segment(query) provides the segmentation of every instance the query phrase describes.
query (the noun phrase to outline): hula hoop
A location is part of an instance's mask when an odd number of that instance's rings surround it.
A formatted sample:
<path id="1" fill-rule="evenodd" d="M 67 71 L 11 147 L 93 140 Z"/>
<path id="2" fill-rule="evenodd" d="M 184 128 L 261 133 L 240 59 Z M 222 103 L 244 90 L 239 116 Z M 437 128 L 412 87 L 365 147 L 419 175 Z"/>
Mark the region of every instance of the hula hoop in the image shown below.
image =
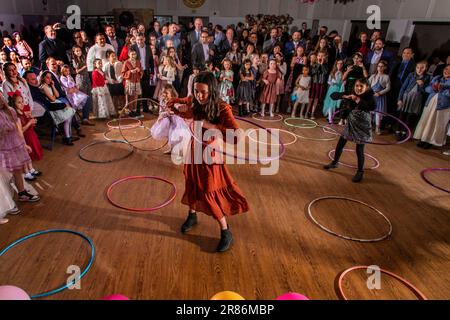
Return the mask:
<path id="1" fill-rule="evenodd" d="M 302 139 L 314 141 L 332 141 L 337 139 L 338 135 L 334 134 L 336 133 L 326 132 L 333 135 L 333 137 L 329 138 L 314 138 L 306 137 L 296 133 L 294 133 L 296 136 Z M 315 126 L 319 128 L 324 128 L 324 126 L 320 125 Z M 306 129 L 305 127 L 304 129 Z M 310 129 L 309 127 L 308 129 Z"/>
<path id="2" fill-rule="evenodd" d="M 259 118 L 257 117 L 257 113 L 253 113 L 255 114 L 252 114 L 252 118 L 255 120 L 262 122 L 279 122 L 283 120 L 283 116 L 279 114 L 274 115 L 280 118 L 275 119 L 269 119 L 271 120 L 267 119 Z"/>
<path id="3" fill-rule="evenodd" d="M 399 281 L 407 287 L 417 296 L 419 300 L 428 300 L 428 298 L 416 287 L 408 281 L 407 280 L 392 272 L 380 268 L 379 271 L 392 277 Z M 370 266 L 356 266 L 348 269 L 343 272 L 340 276 L 338 282 L 338 289 L 339 293 L 342 297 L 344 300 L 348 300 L 347 296 L 344 294 L 343 289 L 343 285 L 342 283 L 345 276 L 352 271 L 364 269 L 365 270 L 371 269 Z"/>
<path id="4" fill-rule="evenodd" d="M 396 120 L 398 122 L 406 129 L 408 133 L 406 138 L 400 141 L 397 141 L 393 143 L 389 143 L 371 142 L 367 142 L 364 144 L 383 145 L 399 145 L 409 141 L 412 136 L 412 132 L 408 125 L 401 120 L 396 117 L 384 112 L 376 111 L 371 111 L 371 114 L 378 113 L 384 116 L 386 116 Z M 334 120 L 335 116 L 342 111 L 342 109 L 337 111 L 333 114 L 331 121 L 332 121 L 332 126 L 336 128 L 337 128 L 335 124 L 334 125 Z M 342 135 L 343 134 L 339 133 L 341 137 Z M 339 131 L 335 129 L 337 133 Z"/>
<path id="5" fill-rule="evenodd" d="M 134 150 L 133 146 L 130 144 L 124 141 L 116 140 L 111 140 L 109 141 L 97 141 L 90 144 L 84 147 L 80 150 L 78 154 L 80 159 L 90 163 L 104 164 L 111 163 L 117 161 L 123 160 L 127 158 L 133 154 Z M 85 158 L 82 154 L 82 152 L 91 147 L 102 144 L 107 144 L 109 143 L 117 143 L 124 144 L 130 147 L 130 148 L 129 152 L 125 155 L 121 157 L 118 158 L 105 161 L 100 161 L 92 160 Z"/>
<path id="6" fill-rule="evenodd" d="M 313 223 L 326 232 L 335 236 L 348 240 L 366 243 L 372 242 L 376 242 L 381 241 L 389 237 L 392 233 L 393 228 L 391 223 L 389 219 L 380 211 L 374 207 L 368 204 L 361 201 L 345 197 L 337 196 L 326 196 L 324 197 L 318 198 L 312 201 L 308 206 L 308 216 L 312 219 Z M 389 232 L 385 235 L 379 238 L 367 239 L 354 238 L 347 236 L 339 234 L 327 228 L 319 223 L 313 216 L 311 210 L 312 207 L 315 203 L 327 199 L 341 199 L 350 201 L 358 203 L 363 205 L 375 211 L 378 215 L 382 216 L 389 226 Z"/>
<path id="7" fill-rule="evenodd" d="M 143 124 L 141 120 L 135 118 L 131 118 L 127 117 L 129 118 L 124 118 L 121 120 L 130 120 L 137 121 L 137 124 L 135 125 L 129 124 L 131 125 L 127 125 L 121 126 L 125 129 L 131 129 L 143 126 Z M 110 123 L 117 122 L 117 119 L 113 119 L 115 120 L 112 120 L 107 123 L 107 128 L 108 126 L 109 130 L 115 129 L 119 129 L 119 126 L 114 126 Z"/>
<path id="8" fill-rule="evenodd" d="M 289 131 L 283 129 L 271 128 L 269 129 L 272 130 L 278 130 L 281 132 L 287 133 L 288 134 L 294 137 L 294 139 L 292 142 L 284 143 L 284 146 L 288 146 L 293 144 L 297 142 L 298 138 L 295 134 Z M 254 132 L 256 132 L 257 129 L 252 129 L 248 131 L 247 135 L 249 138 L 251 140 L 258 143 L 265 145 L 271 145 L 269 146 L 277 145 L 281 145 L 279 144 L 275 144 L 271 143 L 271 144 L 264 142 L 258 141 L 255 139 L 251 137 L 251 133 Z"/>
<path id="9" fill-rule="evenodd" d="M 436 185 L 429 180 L 426 176 L 426 173 L 437 171 L 443 171 L 450 172 L 450 169 L 448 168 L 427 168 L 422 171 L 421 174 L 423 180 L 430 185 L 435 188 L 445 192 L 450 193 L 450 190 L 445 189 Z"/>
<path id="10" fill-rule="evenodd" d="M 141 151 L 148 152 L 152 152 L 157 151 L 162 149 L 166 146 L 168 145 L 168 140 L 162 145 L 158 147 L 150 149 L 139 147 L 133 144 L 137 142 L 138 141 L 130 141 L 126 139 L 123 133 L 123 130 L 127 128 L 125 126 L 121 126 L 120 122 L 125 119 L 128 119 L 126 118 L 120 118 L 120 117 L 117 119 L 119 124 L 118 127 L 119 130 L 123 140 L 124 141 L 136 149 Z M 135 102 L 142 101 L 149 101 L 159 106 L 159 102 L 155 101 L 154 99 L 146 98 L 138 98 L 127 103 L 119 114 L 122 114 L 124 110 L 129 110 L 128 107 L 131 104 Z M 145 139 L 146 140 L 150 138 Z"/>
<path id="11" fill-rule="evenodd" d="M 367 153 L 364 153 L 365 157 L 366 156 L 375 162 L 375 165 L 365 169 L 370 170 L 374 170 L 380 167 L 380 163 L 378 159 L 371 155 Z M 343 166 L 356 169 L 359 167 L 352 165 L 351 165 L 341 162 L 339 162 L 339 164 L 344 165 Z M 331 159 L 329 160 L 334 160 L 334 157 L 332 157 L 332 154 L 335 153 L 335 149 L 329 151 L 328 156 Z M 343 149 L 343 151 L 351 152 L 356 153 L 356 151 L 351 149 Z"/>
<path id="12" fill-rule="evenodd" d="M 318 127 L 318 123 L 316 121 L 304 118 L 297 118 L 292 117 L 284 119 L 284 123 L 285 125 L 296 128 L 311 129 Z M 305 121 L 310 123 L 311 124 L 307 124 L 301 125 L 303 124 L 295 125 L 288 122 L 290 120 L 300 120 Z"/>
<path id="13" fill-rule="evenodd" d="M 75 279 L 70 282 L 62 286 L 52 290 L 42 293 L 36 294 L 31 296 L 31 299 L 36 299 L 53 295 L 62 291 L 74 285 L 84 277 L 92 266 L 95 256 L 95 248 L 91 239 L 83 234 L 82 233 L 70 230 L 56 229 L 50 230 L 40 231 L 21 238 L 17 240 L 8 246 L 0 252 L 0 257 L 12 248 L 21 243 L 31 238 L 46 234 L 53 233 L 68 233 L 76 235 L 82 238 L 88 242 L 90 246 L 91 250 L 91 257 L 87 265 L 81 274 Z"/>
<path id="14" fill-rule="evenodd" d="M 251 159 L 247 157 L 243 157 L 238 155 L 230 154 L 227 153 L 222 150 L 215 150 L 225 156 L 234 157 L 232 158 L 237 159 L 245 161 L 266 162 L 270 162 L 276 160 L 278 160 L 282 158 L 286 152 L 285 144 L 279 139 L 280 141 L 280 145 L 279 143 L 281 150 L 280 155 L 276 157 L 270 157 L 259 159 Z M 271 134 L 271 130 L 260 125 L 250 120 L 241 117 L 235 116 L 235 119 L 243 121 L 256 126 L 261 129 L 265 130 Z M 191 122 L 193 123 L 189 126 L 191 135 L 194 139 L 196 142 L 201 143 L 204 147 L 208 148 L 211 148 L 210 145 L 203 141 L 200 141 L 195 135 L 192 128 L 194 122 Z"/>
<path id="15" fill-rule="evenodd" d="M 340 136 L 339 131 L 338 133 L 335 129 L 331 128 L 331 126 L 329 123 L 328 125 L 322 126 L 323 131 L 324 133 L 333 134 L 339 136 Z"/>
<path id="16" fill-rule="evenodd" d="M 133 140 L 130 142 L 135 142 L 133 143 L 144 141 L 150 138 L 151 136 L 150 129 L 145 126 L 137 126 L 139 127 L 135 127 L 127 129 L 128 130 L 136 129 L 140 128 L 144 128 L 148 130 L 148 135 L 143 138 L 137 139 L 138 140 Z M 113 139 L 107 137 L 109 136 L 106 136 L 114 130 L 117 130 L 115 129 L 108 129 L 103 135 L 104 139 L 108 141 L 120 141 L 122 140 Z M 126 142 L 127 141 L 122 141 L 124 142 Z"/>
<path id="17" fill-rule="evenodd" d="M 155 104 L 159 106 L 160 103 L 157 101 L 153 99 L 149 98 L 137 98 L 125 104 L 125 105 L 120 112 L 119 110 L 119 114 L 123 114 L 125 111 L 129 111 L 128 106 L 136 102 L 141 101 L 149 101 L 153 104 L 155 105 Z M 133 117 L 132 119 L 134 119 Z"/>
<path id="18" fill-rule="evenodd" d="M 131 177 L 126 177 L 118 180 L 114 182 L 108 187 L 106 195 L 109 202 L 114 206 L 128 211 L 137 212 L 153 212 L 163 208 L 169 205 L 175 198 L 177 194 L 177 189 L 175 184 L 165 179 L 153 176 L 129 176 Z M 124 182 L 132 180 L 139 180 L 142 179 L 149 179 L 158 180 L 166 183 L 172 186 L 172 191 L 169 197 L 162 203 L 154 207 L 148 208 L 132 208 L 126 207 L 112 200 L 111 195 L 114 188 L 118 185 Z"/>

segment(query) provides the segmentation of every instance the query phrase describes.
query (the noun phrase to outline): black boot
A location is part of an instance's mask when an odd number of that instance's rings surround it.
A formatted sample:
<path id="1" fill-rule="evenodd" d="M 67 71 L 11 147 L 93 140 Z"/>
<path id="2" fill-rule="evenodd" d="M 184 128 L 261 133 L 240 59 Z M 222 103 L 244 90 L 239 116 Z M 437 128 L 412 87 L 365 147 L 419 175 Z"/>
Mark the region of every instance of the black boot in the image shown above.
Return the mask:
<path id="1" fill-rule="evenodd" d="M 72 142 L 72 138 L 63 138 L 62 143 L 65 145 L 70 146 L 74 146 L 74 143 Z"/>
<path id="2" fill-rule="evenodd" d="M 353 178 L 352 177 L 352 181 L 355 183 L 358 183 L 362 181 L 364 173 L 364 171 L 357 171 L 357 172 Z"/>
<path id="3" fill-rule="evenodd" d="M 228 228 L 227 230 L 221 230 L 221 238 L 218 245 L 217 250 L 217 252 L 224 252 L 230 249 L 230 248 L 233 243 L 233 237 L 231 232 Z"/>
<path id="4" fill-rule="evenodd" d="M 338 163 L 334 161 L 333 161 L 329 164 L 324 166 L 324 169 L 328 170 L 337 168 L 338 167 Z"/>
<path id="5" fill-rule="evenodd" d="M 189 213 L 187 220 L 184 223 L 181 228 L 181 232 L 184 233 L 186 233 L 191 230 L 194 226 L 198 224 L 198 220 L 197 215 L 196 213 Z"/>

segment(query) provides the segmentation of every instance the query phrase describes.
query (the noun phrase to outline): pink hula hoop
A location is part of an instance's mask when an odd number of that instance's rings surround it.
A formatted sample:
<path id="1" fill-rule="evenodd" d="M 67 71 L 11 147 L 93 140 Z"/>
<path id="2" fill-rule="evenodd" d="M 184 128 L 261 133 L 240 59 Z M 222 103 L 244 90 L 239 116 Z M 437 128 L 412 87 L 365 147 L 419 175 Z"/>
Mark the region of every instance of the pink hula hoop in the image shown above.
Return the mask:
<path id="1" fill-rule="evenodd" d="M 366 156 L 375 162 L 375 166 L 367 168 L 365 169 L 370 170 L 374 170 L 380 167 L 380 163 L 378 159 L 371 155 L 367 153 L 364 153 L 365 157 Z M 346 167 L 357 169 L 359 167 L 351 165 L 350 165 L 343 162 L 339 161 L 339 165 L 340 164 Z M 329 151 L 328 156 L 331 159 L 329 160 L 334 160 L 334 158 L 332 156 L 332 155 L 335 151 L 334 149 Z M 357 151 L 350 149 L 343 149 L 343 151 L 351 152 L 355 153 Z"/>
<path id="2" fill-rule="evenodd" d="M 435 188 L 445 192 L 450 193 L 450 190 L 445 189 L 436 185 L 429 180 L 426 176 L 427 173 L 432 172 L 439 171 L 443 171 L 450 172 L 450 169 L 448 168 L 427 168 L 422 171 L 421 174 L 423 180 L 430 185 Z"/>
<path id="3" fill-rule="evenodd" d="M 109 202 L 114 206 L 128 211 L 137 212 L 153 212 L 163 208 L 167 206 L 172 202 L 173 202 L 177 194 L 177 189 L 174 183 L 162 178 L 153 176 L 129 176 L 131 177 L 126 177 L 118 180 L 112 183 L 107 190 L 106 196 Z M 158 180 L 166 183 L 172 186 L 172 191 L 168 198 L 162 203 L 154 207 L 148 208 L 132 208 L 124 206 L 112 200 L 111 195 L 114 188 L 118 185 L 124 182 L 132 180 L 139 180 L 142 179 L 149 179 Z"/>
<path id="4" fill-rule="evenodd" d="M 388 275 L 394 278 L 399 281 L 407 287 L 417 296 L 419 300 L 428 300 L 428 298 L 416 287 L 405 279 L 389 271 L 380 268 L 380 272 Z M 349 273 L 356 270 L 360 270 L 364 269 L 365 270 L 369 269 L 369 266 L 356 266 L 348 269 L 343 272 L 340 276 L 338 282 L 338 289 L 339 293 L 343 299 L 344 300 L 348 300 L 348 297 L 344 294 L 343 289 L 343 285 L 342 283 L 345 276 Z"/>
<path id="5" fill-rule="evenodd" d="M 396 117 L 384 112 L 376 111 L 372 111 L 369 113 L 378 113 L 384 116 L 386 116 L 394 119 L 407 129 L 408 134 L 406 138 L 400 141 L 399 141 L 392 143 L 367 142 L 366 144 L 381 145 L 399 145 L 409 141 L 412 136 L 412 132 L 406 123 Z M 338 129 L 337 131 L 338 128 L 334 123 L 335 116 L 342 111 L 342 109 L 337 111 L 333 114 L 331 121 L 331 125 L 336 132 L 341 136 L 343 136 L 342 135 Z"/>

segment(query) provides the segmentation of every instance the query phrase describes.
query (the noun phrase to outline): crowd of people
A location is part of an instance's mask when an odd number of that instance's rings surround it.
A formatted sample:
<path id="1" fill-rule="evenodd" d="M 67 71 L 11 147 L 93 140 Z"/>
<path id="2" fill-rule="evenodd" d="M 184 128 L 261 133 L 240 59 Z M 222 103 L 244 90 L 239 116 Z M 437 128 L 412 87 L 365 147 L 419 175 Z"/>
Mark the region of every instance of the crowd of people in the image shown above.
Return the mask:
<path id="1" fill-rule="evenodd" d="M 362 32 L 356 41 L 345 42 L 339 33 L 322 25 L 317 34 L 312 34 L 306 23 L 291 33 L 286 25 L 268 27 L 257 20 L 248 18 L 245 24 L 224 26 L 203 25 L 202 19 L 197 18 L 188 26 L 171 23 L 162 25 L 156 20 L 147 28 L 143 23 L 126 28 L 107 24 L 93 36 L 84 30 L 69 31 L 58 24 L 45 26 L 43 39 L 37 44 L 31 35 L 25 36 L 18 32 L 3 35 L 3 45 L 0 55 L 0 78 L 3 97 L 0 101 L 0 163 L 3 179 L 12 173 L 19 191 L 19 201 L 39 201 L 39 197 L 25 190 L 23 179 L 34 181 L 41 174 L 31 163 L 42 160 L 43 152 L 34 128 L 42 123 L 49 123 L 61 134 L 63 145 L 73 146 L 75 141 L 84 137 L 81 127 L 95 125 L 94 119 L 107 119 L 118 115 L 126 104 L 129 117 L 143 117 L 143 113 L 159 111 L 145 98 L 163 101 L 169 96 L 190 97 L 194 96 L 193 85 L 199 73 L 211 72 L 218 82 L 219 98 L 224 102 L 235 107 L 238 114 L 245 117 L 253 113 L 262 118 L 274 117 L 276 113 L 298 118 L 314 120 L 322 115 L 331 123 L 337 110 L 346 108 L 357 84 L 367 86 L 374 95 L 376 112 L 372 119 L 377 135 L 394 135 L 400 141 L 407 136 L 407 130 L 385 114 L 396 116 L 407 124 L 421 148 L 444 147 L 449 130 L 450 112 L 450 57 L 432 57 L 430 61 L 414 61 L 414 49 L 406 46 L 399 57 L 387 49 L 381 30 L 375 30 L 370 34 Z M 17 207 L 7 200 L 7 208 L 1 212 L 18 213 Z M 345 118 L 339 115 L 340 124 L 345 124 Z"/>

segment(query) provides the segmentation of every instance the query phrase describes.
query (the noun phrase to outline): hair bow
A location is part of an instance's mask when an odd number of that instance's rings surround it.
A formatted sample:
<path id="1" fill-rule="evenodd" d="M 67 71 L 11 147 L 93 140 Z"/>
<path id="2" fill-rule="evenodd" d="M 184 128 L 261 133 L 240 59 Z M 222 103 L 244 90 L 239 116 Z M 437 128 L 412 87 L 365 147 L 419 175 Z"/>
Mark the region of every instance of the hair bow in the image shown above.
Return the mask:
<path id="1" fill-rule="evenodd" d="M 18 90 L 14 91 L 16 92 L 8 92 L 7 95 L 11 98 L 16 96 L 20 96 L 20 97 L 22 96 L 20 91 Z"/>

